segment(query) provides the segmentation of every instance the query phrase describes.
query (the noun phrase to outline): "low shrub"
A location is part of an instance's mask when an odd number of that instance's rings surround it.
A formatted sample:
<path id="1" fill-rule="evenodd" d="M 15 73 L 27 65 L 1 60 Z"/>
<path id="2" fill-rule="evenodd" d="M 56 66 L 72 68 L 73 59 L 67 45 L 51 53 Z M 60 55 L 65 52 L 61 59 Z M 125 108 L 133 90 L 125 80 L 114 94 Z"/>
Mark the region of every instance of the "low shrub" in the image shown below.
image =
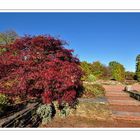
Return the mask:
<path id="1" fill-rule="evenodd" d="M 45 105 L 41 105 L 37 110 L 37 114 L 42 118 L 42 124 L 45 124 L 51 121 L 53 113 L 52 106 L 50 104 L 46 105 L 48 104 L 43 104 Z"/>
<path id="2" fill-rule="evenodd" d="M 60 107 L 60 112 L 59 113 L 60 117 L 63 117 L 61 118 L 68 116 L 70 112 L 70 107 L 68 103 L 63 103 Z"/>
<path id="3" fill-rule="evenodd" d="M 63 118 L 69 115 L 71 111 L 71 108 L 68 103 L 64 102 L 63 102 L 60 106 L 58 102 L 54 101 L 52 104 L 48 104 L 40 105 L 38 108 L 36 112 L 42 120 L 42 124 L 44 125 L 49 123 L 49 121 L 50 123 L 52 119 L 55 115 L 55 117 L 59 117 Z"/>
<path id="4" fill-rule="evenodd" d="M 4 111 L 8 105 L 9 101 L 8 97 L 4 94 L 1 94 L 0 92 L 0 114 L 4 112 Z"/>
<path id="5" fill-rule="evenodd" d="M 96 97 L 101 97 L 105 95 L 105 90 L 103 86 L 98 84 L 84 84 L 83 87 L 84 85 L 84 90 L 83 97 L 89 98 Z"/>

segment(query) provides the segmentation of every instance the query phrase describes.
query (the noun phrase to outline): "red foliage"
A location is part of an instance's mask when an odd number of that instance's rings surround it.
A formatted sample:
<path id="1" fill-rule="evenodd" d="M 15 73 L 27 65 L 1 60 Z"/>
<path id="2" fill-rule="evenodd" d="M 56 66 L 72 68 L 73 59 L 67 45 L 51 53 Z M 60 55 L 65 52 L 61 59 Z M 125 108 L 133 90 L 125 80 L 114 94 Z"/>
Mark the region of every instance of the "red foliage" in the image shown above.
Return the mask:
<path id="1" fill-rule="evenodd" d="M 73 50 L 68 50 L 63 47 L 66 43 L 58 39 L 54 38 L 50 36 L 33 36 L 35 37 L 28 36 L 16 40 L 13 44 L 6 46 L 1 46 L 1 48 L 6 48 L 7 51 L 2 52 L 0 56 L 0 93 L 4 93 L 13 95 L 28 96 L 32 96 L 40 98 L 42 97 L 44 103 L 50 103 L 54 100 L 58 100 L 60 102 L 65 101 L 71 104 L 77 98 L 78 92 L 79 87 L 80 89 L 81 83 L 80 79 L 82 75 L 81 70 L 79 66 L 79 59 L 72 55 Z"/>

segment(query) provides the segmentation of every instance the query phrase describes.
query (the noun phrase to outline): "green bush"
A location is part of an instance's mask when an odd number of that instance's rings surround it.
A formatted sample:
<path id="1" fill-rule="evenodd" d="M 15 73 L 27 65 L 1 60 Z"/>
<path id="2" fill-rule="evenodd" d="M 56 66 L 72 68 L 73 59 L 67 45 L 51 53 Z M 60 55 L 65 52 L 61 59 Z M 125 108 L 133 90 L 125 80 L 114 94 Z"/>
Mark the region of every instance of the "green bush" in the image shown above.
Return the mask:
<path id="1" fill-rule="evenodd" d="M 96 77 L 92 74 L 91 74 L 87 76 L 87 81 L 90 82 L 95 82 L 96 81 Z"/>
<path id="2" fill-rule="evenodd" d="M 8 105 L 9 101 L 8 97 L 4 94 L 1 94 L 0 92 L 0 114 L 4 112 L 4 111 Z"/>
<path id="3" fill-rule="evenodd" d="M 70 113 L 70 107 L 68 103 L 63 103 L 60 108 L 59 116 L 63 118 L 64 117 L 68 116 Z"/>
<path id="4" fill-rule="evenodd" d="M 90 94 L 96 97 L 101 97 L 105 95 L 105 90 L 103 86 L 98 84 L 84 84 L 84 94 L 90 95 L 88 94 Z"/>
<path id="5" fill-rule="evenodd" d="M 41 105 L 37 110 L 37 114 L 42 118 L 42 124 L 45 124 L 51 121 L 53 113 L 52 106 L 51 105 L 43 104 L 45 105 Z"/>

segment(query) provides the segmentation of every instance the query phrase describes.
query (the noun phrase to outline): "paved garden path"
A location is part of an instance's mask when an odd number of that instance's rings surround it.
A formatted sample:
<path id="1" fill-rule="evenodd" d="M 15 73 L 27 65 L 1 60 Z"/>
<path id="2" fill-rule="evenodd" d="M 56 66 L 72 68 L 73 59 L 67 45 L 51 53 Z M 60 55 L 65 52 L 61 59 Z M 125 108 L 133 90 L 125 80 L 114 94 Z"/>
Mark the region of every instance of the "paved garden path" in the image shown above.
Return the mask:
<path id="1" fill-rule="evenodd" d="M 130 97 L 129 98 L 129 94 L 123 91 L 124 87 L 125 86 L 119 85 L 106 85 L 104 86 L 106 90 L 106 97 L 109 103 L 109 107 L 112 112 L 112 117 L 115 119 L 119 120 L 134 121 L 140 121 L 140 101 L 138 101 Z M 133 85 L 133 89 L 138 90 L 140 91 L 140 87 L 139 85 L 135 85 L 134 87 Z"/>

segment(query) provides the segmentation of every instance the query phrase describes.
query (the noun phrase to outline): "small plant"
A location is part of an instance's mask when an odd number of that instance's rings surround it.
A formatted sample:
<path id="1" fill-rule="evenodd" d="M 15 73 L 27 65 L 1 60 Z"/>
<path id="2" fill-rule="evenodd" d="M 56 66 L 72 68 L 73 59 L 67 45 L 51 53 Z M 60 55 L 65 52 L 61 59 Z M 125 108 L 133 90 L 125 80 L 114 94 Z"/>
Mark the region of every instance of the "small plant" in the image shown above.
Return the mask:
<path id="1" fill-rule="evenodd" d="M 53 101 L 53 105 L 55 109 L 55 110 L 57 113 L 59 109 L 59 105 L 58 101 Z"/>
<path id="2" fill-rule="evenodd" d="M 3 113 L 8 104 L 9 101 L 7 96 L 5 94 L 1 94 L 0 92 L 0 113 Z"/>
<path id="3" fill-rule="evenodd" d="M 86 95 L 90 97 L 99 97 L 104 96 L 105 92 L 105 90 L 101 85 L 97 84 L 84 84 L 84 92 L 83 96 L 86 97 Z"/>
<path id="4" fill-rule="evenodd" d="M 68 103 L 63 103 L 60 107 L 60 114 L 59 112 L 60 117 L 63 117 L 61 118 L 68 116 L 70 113 L 70 107 Z"/>
<path id="5" fill-rule="evenodd" d="M 41 105 L 37 110 L 37 114 L 42 118 L 42 124 L 45 124 L 51 121 L 53 113 L 52 108 L 52 106 L 50 104 L 46 105 L 48 104 L 43 104 L 45 105 Z"/>

